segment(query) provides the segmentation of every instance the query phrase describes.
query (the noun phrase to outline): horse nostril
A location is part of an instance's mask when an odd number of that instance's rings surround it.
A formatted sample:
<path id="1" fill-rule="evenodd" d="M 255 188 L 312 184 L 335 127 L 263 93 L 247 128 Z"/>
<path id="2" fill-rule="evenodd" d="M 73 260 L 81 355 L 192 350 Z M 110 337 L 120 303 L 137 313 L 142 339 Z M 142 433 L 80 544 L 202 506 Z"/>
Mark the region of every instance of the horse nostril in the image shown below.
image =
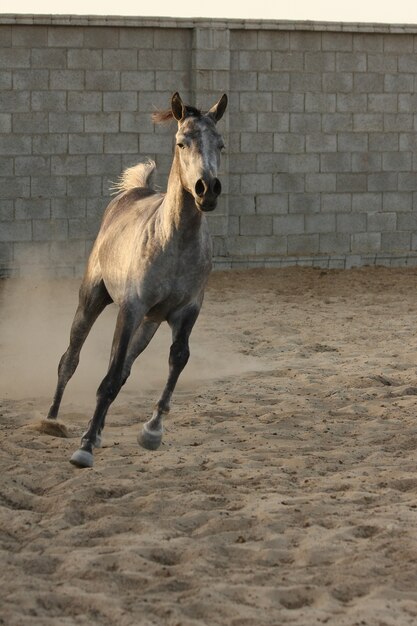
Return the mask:
<path id="1" fill-rule="evenodd" d="M 195 191 L 198 197 L 200 197 L 204 196 L 205 193 L 207 188 L 203 180 L 204 179 L 200 179 L 196 182 L 195 187 Z"/>
<path id="2" fill-rule="evenodd" d="M 217 196 L 221 194 L 222 188 L 220 180 L 218 178 L 214 178 L 211 184 L 211 188 L 213 193 Z"/>

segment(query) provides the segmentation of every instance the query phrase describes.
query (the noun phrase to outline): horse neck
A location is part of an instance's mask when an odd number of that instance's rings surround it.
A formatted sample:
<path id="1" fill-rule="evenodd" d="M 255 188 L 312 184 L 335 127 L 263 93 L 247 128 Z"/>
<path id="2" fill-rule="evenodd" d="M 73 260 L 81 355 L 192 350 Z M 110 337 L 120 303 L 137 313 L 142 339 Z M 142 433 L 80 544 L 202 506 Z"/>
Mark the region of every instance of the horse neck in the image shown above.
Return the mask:
<path id="1" fill-rule="evenodd" d="M 198 233 L 200 229 L 202 217 L 201 212 L 196 208 L 194 198 L 184 187 L 181 180 L 180 164 L 176 153 L 175 154 L 168 180 L 167 190 L 164 201 L 164 217 L 166 229 L 172 232 L 181 233 L 188 237 Z"/>

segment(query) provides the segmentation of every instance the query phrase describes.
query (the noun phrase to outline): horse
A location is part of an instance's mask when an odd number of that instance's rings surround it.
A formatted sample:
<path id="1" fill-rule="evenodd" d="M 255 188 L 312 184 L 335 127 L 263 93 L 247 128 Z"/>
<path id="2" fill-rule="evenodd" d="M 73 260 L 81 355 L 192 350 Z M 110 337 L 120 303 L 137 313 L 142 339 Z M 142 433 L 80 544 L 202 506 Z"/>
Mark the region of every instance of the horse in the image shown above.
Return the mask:
<path id="1" fill-rule="evenodd" d="M 95 321 L 107 305 L 113 302 L 119 307 L 107 373 L 98 387 L 95 410 L 81 439 L 80 447 L 69 460 L 73 465 L 84 468 L 93 466 L 93 448 L 101 446 L 101 435 L 109 407 L 130 375 L 132 365 L 149 343 L 162 322 L 166 321 L 171 328 L 172 340 L 169 355 L 169 372 L 166 384 L 149 421 L 144 424 L 138 436 L 138 443 L 148 450 L 156 450 L 162 442 L 164 416 L 169 413 L 171 400 L 177 381 L 189 358 L 189 338 L 202 306 L 205 289 L 212 265 L 212 246 L 205 213 L 215 210 L 222 187 L 217 174 L 224 142 L 216 126 L 226 110 L 228 97 L 224 94 L 206 113 L 183 102 L 177 91 L 172 97 L 170 109 L 153 113 L 153 123 L 177 122 L 173 160 L 165 193 L 157 192 L 149 183 L 156 164 L 152 161 L 138 164 L 124 171 L 117 185 L 118 194 L 106 208 L 98 234 L 89 257 L 79 293 L 79 302 L 71 328 L 69 346 L 59 362 L 57 386 L 46 422 L 56 420 L 65 387 L 77 368 L 81 349 Z"/>

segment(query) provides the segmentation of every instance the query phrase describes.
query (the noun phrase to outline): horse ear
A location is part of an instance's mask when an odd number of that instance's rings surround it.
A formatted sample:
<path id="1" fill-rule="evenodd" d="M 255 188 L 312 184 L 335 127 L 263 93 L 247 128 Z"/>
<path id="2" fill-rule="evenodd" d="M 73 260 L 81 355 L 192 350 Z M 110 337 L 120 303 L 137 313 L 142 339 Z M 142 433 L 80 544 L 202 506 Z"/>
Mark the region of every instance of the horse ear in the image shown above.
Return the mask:
<path id="1" fill-rule="evenodd" d="M 226 94 L 223 94 L 223 95 L 217 103 L 208 111 L 208 115 L 217 123 L 222 117 L 226 109 L 228 103 L 228 99 Z"/>
<path id="2" fill-rule="evenodd" d="M 171 107 L 174 118 L 178 121 L 180 121 L 184 118 L 185 114 L 185 108 L 183 104 L 182 100 L 178 92 L 177 92 L 173 94 L 171 101 Z"/>

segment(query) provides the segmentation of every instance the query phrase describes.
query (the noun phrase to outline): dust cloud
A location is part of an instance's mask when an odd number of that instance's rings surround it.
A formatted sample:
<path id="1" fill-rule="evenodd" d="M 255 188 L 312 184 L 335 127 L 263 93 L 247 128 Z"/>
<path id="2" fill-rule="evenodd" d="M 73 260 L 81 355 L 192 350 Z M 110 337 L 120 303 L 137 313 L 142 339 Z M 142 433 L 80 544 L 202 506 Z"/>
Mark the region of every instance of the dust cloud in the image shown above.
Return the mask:
<path id="1" fill-rule="evenodd" d="M 68 345 L 70 327 L 77 305 L 80 280 L 46 280 L 42 278 L 34 278 L 30 280 L 12 280 L 0 281 L 0 394 L 5 399 L 16 399 L 32 397 L 52 398 L 55 389 L 58 361 Z M 203 380 L 220 378 L 262 368 L 259 360 L 239 353 L 221 337 L 216 335 L 215 326 L 212 319 L 207 325 L 204 308 L 190 339 L 191 358 L 178 383 L 177 390 L 201 386 Z M 97 320 L 83 348 L 79 365 L 64 394 L 63 405 L 69 402 L 79 405 L 92 407 L 96 390 L 106 372 L 117 313 L 117 306 L 109 305 Z M 146 351 L 137 359 L 129 379 L 119 395 L 137 393 L 143 390 L 155 390 L 155 400 L 165 384 L 168 371 L 168 356 L 171 337 L 168 325 L 163 323 Z"/>

